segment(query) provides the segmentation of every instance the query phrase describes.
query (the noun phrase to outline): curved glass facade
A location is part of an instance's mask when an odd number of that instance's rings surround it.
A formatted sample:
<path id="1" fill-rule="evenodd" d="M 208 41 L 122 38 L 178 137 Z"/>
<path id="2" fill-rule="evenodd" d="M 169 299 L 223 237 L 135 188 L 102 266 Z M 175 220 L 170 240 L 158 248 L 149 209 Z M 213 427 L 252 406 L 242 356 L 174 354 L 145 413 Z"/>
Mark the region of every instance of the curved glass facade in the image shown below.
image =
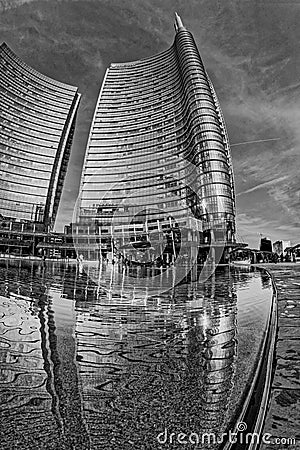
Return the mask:
<path id="1" fill-rule="evenodd" d="M 54 80 L 43 75 L 30 67 L 21 60 L 3 43 L 0 47 L 0 185 L 0 214 L 7 218 L 18 220 L 38 222 L 51 226 L 54 224 L 70 153 L 75 124 L 76 115 L 80 99 L 77 88 Z"/>
<path id="2" fill-rule="evenodd" d="M 137 228 L 139 223 L 148 229 L 162 228 L 173 222 L 185 227 L 194 226 L 186 222 L 190 212 L 200 222 L 204 240 L 211 242 L 220 239 L 235 242 L 235 209 L 234 186 L 229 144 L 221 111 L 215 92 L 205 70 L 192 34 L 185 29 L 177 15 L 176 22 L 176 34 L 174 43 L 168 50 L 149 58 L 128 63 L 112 64 L 106 72 L 96 107 L 88 144 L 81 185 L 81 195 L 77 219 L 79 223 L 96 224 L 102 229 L 113 223 L 125 227 L 134 223 Z M 128 225 L 128 216 L 131 220 Z"/>

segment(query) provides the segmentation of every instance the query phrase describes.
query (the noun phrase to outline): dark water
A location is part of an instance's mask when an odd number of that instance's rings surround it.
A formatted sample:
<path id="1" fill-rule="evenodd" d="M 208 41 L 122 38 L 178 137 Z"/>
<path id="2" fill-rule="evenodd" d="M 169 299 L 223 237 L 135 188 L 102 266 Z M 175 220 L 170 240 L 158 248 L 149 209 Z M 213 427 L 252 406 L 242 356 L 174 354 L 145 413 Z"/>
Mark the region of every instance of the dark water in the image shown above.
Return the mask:
<path id="1" fill-rule="evenodd" d="M 1 449 L 121 449 L 218 448 L 218 444 L 195 445 L 204 432 L 214 433 L 218 436 L 230 427 L 239 410 L 256 366 L 267 322 L 272 294 L 270 279 L 265 273 L 239 269 L 219 268 L 205 284 L 197 282 L 197 277 L 184 280 L 177 286 L 164 293 L 152 295 L 147 288 L 136 291 L 134 278 L 127 278 L 119 290 L 114 289 L 114 274 L 109 266 L 100 275 L 102 287 L 74 265 L 66 266 L 55 263 L 44 265 L 36 263 L 3 261 L 0 265 L 0 339 Z M 187 444 L 178 442 L 179 433 L 186 433 L 186 438 Z"/>

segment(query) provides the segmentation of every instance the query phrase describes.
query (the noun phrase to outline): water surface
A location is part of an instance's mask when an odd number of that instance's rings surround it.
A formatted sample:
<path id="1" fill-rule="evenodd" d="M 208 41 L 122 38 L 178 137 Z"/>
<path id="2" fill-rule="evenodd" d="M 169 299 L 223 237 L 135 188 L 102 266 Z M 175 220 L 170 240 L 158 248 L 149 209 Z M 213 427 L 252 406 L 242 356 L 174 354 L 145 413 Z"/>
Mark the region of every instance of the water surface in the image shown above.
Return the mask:
<path id="1" fill-rule="evenodd" d="M 154 295 L 140 283 L 133 282 L 146 274 L 135 273 L 122 284 L 115 284 L 117 268 L 107 267 L 99 274 L 100 286 L 75 265 L 66 266 L 55 263 L 42 264 L 30 262 L 6 261 L 0 263 L 0 353 L 1 435 L 2 449 L 100 449 L 219 448 L 217 443 L 195 446 L 196 439 L 204 433 L 214 433 L 218 436 L 231 426 L 238 413 L 256 367 L 267 322 L 272 295 L 270 279 L 265 272 L 220 267 L 204 284 L 197 281 L 197 273 L 166 292 Z M 180 444 L 177 440 L 179 433 L 186 433 L 190 444 Z"/>

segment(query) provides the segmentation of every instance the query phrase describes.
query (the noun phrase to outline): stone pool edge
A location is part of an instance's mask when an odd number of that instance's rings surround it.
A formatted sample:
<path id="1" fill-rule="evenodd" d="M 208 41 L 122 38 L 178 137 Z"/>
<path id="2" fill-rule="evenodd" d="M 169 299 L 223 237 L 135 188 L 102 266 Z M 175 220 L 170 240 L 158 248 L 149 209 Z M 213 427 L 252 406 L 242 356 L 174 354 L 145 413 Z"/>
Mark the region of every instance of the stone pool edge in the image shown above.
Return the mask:
<path id="1" fill-rule="evenodd" d="M 255 450 L 259 448 L 262 435 L 263 437 L 264 425 L 268 411 L 270 402 L 272 382 L 274 377 L 275 369 L 276 344 L 278 333 L 278 290 L 272 273 L 264 267 L 256 266 L 252 266 L 268 274 L 272 284 L 272 297 L 269 317 L 263 344 L 260 362 L 255 372 L 251 386 L 244 401 L 242 409 L 231 432 L 237 438 L 229 441 L 222 446 L 222 450 Z M 249 432 L 261 437 L 252 439 L 250 437 L 246 443 L 246 438 Z"/>

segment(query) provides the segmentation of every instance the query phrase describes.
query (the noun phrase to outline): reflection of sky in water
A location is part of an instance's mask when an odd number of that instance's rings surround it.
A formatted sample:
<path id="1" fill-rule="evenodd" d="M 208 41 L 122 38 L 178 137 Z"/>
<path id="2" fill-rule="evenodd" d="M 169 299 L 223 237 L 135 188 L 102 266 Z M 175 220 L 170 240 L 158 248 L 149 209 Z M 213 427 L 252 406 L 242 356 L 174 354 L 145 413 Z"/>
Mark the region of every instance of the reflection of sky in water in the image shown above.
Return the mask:
<path id="1" fill-rule="evenodd" d="M 35 264 L 15 263 L 9 267 L 4 264 L 0 267 L 0 296 L 1 413 L 5 431 L 2 442 L 9 448 L 9 439 L 18 442 L 18 448 L 62 448 L 72 442 L 80 448 L 133 448 L 160 448 L 155 436 L 167 427 L 169 433 L 211 432 L 222 433 L 238 411 L 238 406 L 255 366 L 271 300 L 271 286 L 268 279 L 259 272 L 237 269 L 220 268 L 204 285 L 197 283 L 197 275 L 185 280 L 168 292 L 150 297 L 140 291 L 132 295 L 133 287 L 126 283 L 122 286 L 123 298 L 115 291 L 109 295 L 92 282 L 84 273 L 78 273 L 75 266 L 65 268 L 54 265 L 45 269 Z M 165 444 L 162 448 L 176 448 L 176 444 Z M 112 277 L 108 270 L 102 277 Z"/>

